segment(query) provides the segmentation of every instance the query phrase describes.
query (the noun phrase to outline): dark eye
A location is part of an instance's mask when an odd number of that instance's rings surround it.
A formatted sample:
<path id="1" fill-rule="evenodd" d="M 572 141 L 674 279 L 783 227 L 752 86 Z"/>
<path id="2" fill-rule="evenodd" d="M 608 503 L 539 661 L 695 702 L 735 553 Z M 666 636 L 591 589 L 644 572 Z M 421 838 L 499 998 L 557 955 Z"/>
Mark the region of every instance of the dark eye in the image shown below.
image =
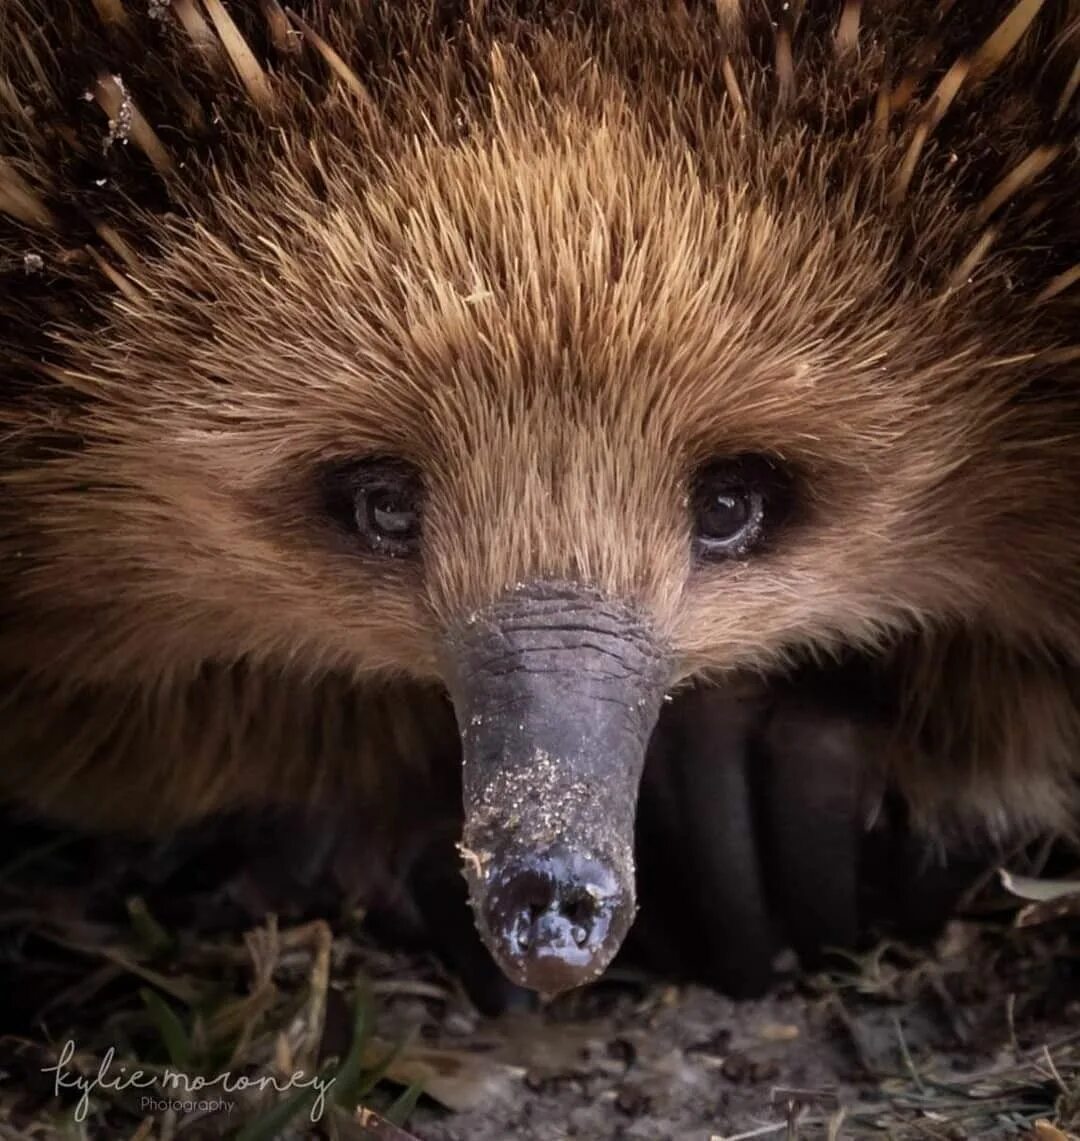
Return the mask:
<path id="1" fill-rule="evenodd" d="M 356 520 L 358 528 L 381 540 L 404 541 L 413 541 L 419 535 L 419 514 L 418 505 L 408 489 L 401 487 L 377 487 L 372 489 L 359 488 L 356 497 Z"/>
<path id="2" fill-rule="evenodd" d="M 696 477 L 691 499 L 695 551 L 700 557 L 708 559 L 738 558 L 747 554 L 762 542 L 769 528 L 779 522 L 782 514 L 786 512 L 788 481 L 782 470 L 765 457 L 746 456 L 712 463 L 701 470 Z"/>
<path id="3" fill-rule="evenodd" d="M 378 459 L 334 466 L 325 473 L 324 496 L 328 508 L 341 525 L 359 537 L 370 551 L 395 557 L 409 556 L 419 549 L 423 487 L 420 475 L 411 465 L 393 459 Z"/>

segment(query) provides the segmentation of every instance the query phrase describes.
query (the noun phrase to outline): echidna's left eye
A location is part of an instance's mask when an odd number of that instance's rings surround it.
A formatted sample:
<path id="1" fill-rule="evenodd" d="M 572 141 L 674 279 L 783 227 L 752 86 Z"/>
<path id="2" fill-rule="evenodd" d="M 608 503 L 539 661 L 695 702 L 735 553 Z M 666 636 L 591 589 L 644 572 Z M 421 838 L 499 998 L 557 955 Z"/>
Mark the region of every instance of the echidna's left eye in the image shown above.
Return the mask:
<path id="1" fill-rule="evenodd" d="M 713 462 L 698 472 L 694 483 L 691 501 L 695 552 L 704 559 L 736 558 L 747 554 L 763 540 L 768 526 L 778 522 L 783 508 L 787 482 L 780 471 L 766 457 L 742 456 L 733 459 Z"/>
<path id="2" fill-rule="evenodd" d="M 403 461 L 389 458 L 373 458 L 364 460 L 331 465 L 323 471 L 323 498 L 329 513 L 370 552 L 395 557 L 415 555 L 420 545 L 423 498 L 423 482 L 418 470 Z"/>
<path id="3" fill-rule="evenodd" d="M 420 525 L 419 502 L 412 486 L 396 481 L 390 487 L 380 480 L 372 486 L 362 486 L 357 489 L 355 505 L 355 519 L 358 530 L 372 540 L 376 545 L 390 548 L 405 544 L 414 544 L 419 537 Z"/>

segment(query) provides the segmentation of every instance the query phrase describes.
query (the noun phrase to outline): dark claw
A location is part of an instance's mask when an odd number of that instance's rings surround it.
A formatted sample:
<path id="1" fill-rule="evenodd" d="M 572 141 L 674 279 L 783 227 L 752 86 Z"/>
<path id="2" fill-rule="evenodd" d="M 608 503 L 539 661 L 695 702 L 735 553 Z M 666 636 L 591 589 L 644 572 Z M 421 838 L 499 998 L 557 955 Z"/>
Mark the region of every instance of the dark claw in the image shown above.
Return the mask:
<path id="1" fill-rule="evenodd" d="M 759 779 L 762 792 L 763 846 L 773 910 L 787 939 L 806 968 L 820 967 L 829 948 L 854 948 L 859 937 L 859 885 L 860 851 L 865 831 L 867 769 L 869 765 L 859 727 L 850 720 L 795 698 L 773 708 L 761 738 Z"/>
<path id="2" fill-rule="evenodd" d="M 638 857 L 641 909 L 633 945 L 662 970 L 688 975 L 734 996 L 749 997 L 762 993 L 771 981 L 773 956 L 780 947 L 768 909 L 757 846 L 758 832 L 750 773 L 750 730 L 761 714 L 760 698 L 731 690 L 700 688 L 682 694 L 664 710 L 648 756 L 639 812 Z"/>

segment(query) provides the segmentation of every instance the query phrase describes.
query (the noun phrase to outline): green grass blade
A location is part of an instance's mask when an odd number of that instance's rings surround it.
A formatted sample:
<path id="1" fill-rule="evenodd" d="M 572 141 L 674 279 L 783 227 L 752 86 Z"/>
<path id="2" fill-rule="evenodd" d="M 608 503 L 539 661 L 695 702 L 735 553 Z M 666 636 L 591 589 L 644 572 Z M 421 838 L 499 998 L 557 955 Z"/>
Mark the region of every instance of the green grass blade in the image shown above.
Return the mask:
<path id="1" fill-rule="evenodd" d="M 192 1054 L 191 1043 L 186 1029 L 173 1009 L 157 993 L 146 988 L 140 988 L 140 996 L 156 1027 L 173 1065 L 182 1070 L 189 1066 Z"/>

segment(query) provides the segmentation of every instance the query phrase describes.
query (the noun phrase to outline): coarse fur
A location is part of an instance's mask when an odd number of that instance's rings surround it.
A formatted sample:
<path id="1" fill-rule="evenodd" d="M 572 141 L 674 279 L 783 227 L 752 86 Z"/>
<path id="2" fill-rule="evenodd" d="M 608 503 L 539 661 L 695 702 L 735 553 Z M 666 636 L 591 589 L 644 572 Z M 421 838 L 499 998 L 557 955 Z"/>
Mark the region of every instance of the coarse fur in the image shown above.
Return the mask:
<path id="1" fill-rule="evenodd" d="M 713 3 L 312 3 L 291 18 L 273 1 L 0 0 L 0 421 L 0 664 L 5 680 L 0 786 L 46 812 L 83 821 L 154 828 L 251 801 L 323 799 L 384 806 L 381 782 L 422 785 L 426 744 L 455 732 L 441 689 L 439 642 L 445 629 L 520 583 L 544 577 L 589 583 L 640 606 L 687 678 L 782 672 L 793 663 L 855 653 L 885 680 L 893 719 L 866 764 L 884 766 L 931 828 L 993 832 L 1070 823 L 1080 762 L 1080 432 L 1077 88 L 1080 5 L 1073 0 L 838 3 Z M 689 539 L 687 484 L 701 462 L 746 451 L 774 455 L 796 473 L 797 512 L 764 552 L 719 567 L 696 564 Z M 424 473 L 423 561 L 367 556 L 329 518 L 319 493 L 326 465 L 367 455 L 403 457 Z"/>

